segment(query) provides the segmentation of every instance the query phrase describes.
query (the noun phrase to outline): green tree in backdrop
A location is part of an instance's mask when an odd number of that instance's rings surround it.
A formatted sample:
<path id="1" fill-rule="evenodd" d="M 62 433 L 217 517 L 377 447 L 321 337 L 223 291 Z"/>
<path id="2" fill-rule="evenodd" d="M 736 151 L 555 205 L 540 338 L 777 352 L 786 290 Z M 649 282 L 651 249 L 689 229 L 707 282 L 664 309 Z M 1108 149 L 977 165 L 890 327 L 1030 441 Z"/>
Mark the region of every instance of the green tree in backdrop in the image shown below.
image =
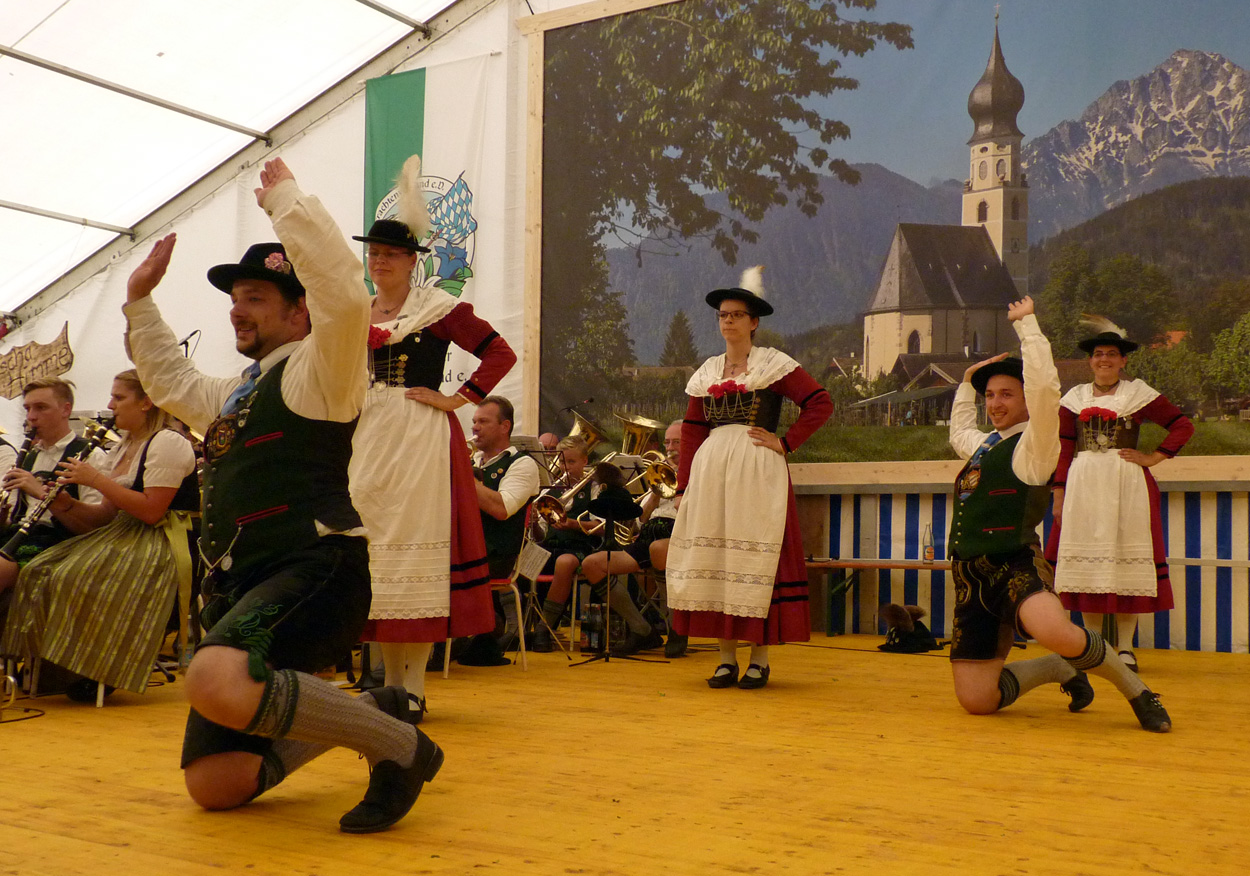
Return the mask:
<path id="1" fill-rule="evenodd" d="M 589 394 L 601 399 L 601 411 L 622 388 L 623 367 L 633 362 L 628 344 L 585 345 L 579 337 L 585 331 L 624 331 L 614 307 L 621 304 L 605 287 L 603 235 L 612 232 L 634 241 L 638 259 L 704 235 L 729 264 L 735 263 L 739 241 L 757 240 L 753 227 L 770 207 L 795 201 L 804 213 L 814 216 L 821 203 L 819 170 L 850 184 L 859 174 L 829 148 L 852 133 L 844 123 L 824 116 L 805 100 L 857 88 L 858 81 L 842 74 L 842 56 L 862 56 L 884 42 L 902 50 L 913 45 L 907 25 L 854 20 L 839 13 L 874 8 L 876 0 L 786 0 L 750 4 L 739 0 L 688 0 L 549 32 L 545 37 L 542 365 L 542 420 L 549 429 L 559 408 Z M 575 368 L 574 349 L 600 348 L 596 371 L 606 382 L 596 385 Z M 702 195 L 708 191 L 727 192 L 729 211 L 711 209 Z"/>
<path id="2" fill-rule="evenodd" d="M 671 321 L 659 362 L 660 366 L 690 366 L 699 364 L 700 359 L 690 322 L 684 310 L 679 310 L 674 315 Z"/>

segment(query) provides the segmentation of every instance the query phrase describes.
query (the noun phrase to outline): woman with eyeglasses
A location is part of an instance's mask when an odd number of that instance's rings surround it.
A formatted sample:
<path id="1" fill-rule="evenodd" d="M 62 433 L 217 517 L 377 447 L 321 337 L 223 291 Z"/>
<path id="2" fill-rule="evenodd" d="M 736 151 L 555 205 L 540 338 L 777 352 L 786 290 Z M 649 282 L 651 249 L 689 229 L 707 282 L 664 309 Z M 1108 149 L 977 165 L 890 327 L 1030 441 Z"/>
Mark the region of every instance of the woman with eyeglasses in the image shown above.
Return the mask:
<path id="1" fill-rule="evenodd" d="M 1143 381 L 1123 375 L 1128 355 L 1139 347 L 1119 327 L 1100 317 L 1090 324 L 1101 331 L 1077 343 L 1088 356 L 1094 380 L 1074 387 L 1061 399 L 1060 420 L 1061 453 L 1052 488 L 1052 525 L 1046 555 L 1055 567 L 1055 587 L 1065 608 L 1082 613 L 1084 627 L 1100 632 L 1105 615 L 1114 615 L 1119 657 L 1132 671 L 1138 671 L 1133 642 L 1139 615 L 1168 610 L 1174 605 L 1163 539 L 1158 485 L 1148 469 L 1178 453 L 1195 431 L 1191 421 L 1164 396 Z M 1138 450 L 1139 426 L 1151 421 L 1169 432 L 1152 453 Z"/>
<path id="2" fill-rule="evenodd" d="M 416 155 L 406 161 L 400 183 L 400 218 L 374 221 L 367 235 L 352 238 L 366 243 L 366 266 L 374 287 L 369 345 L 372 381 L 355 435 L 349 473 L 351 496 L 369 534 L 372 604 L 362 640 L 381 644 L 386 686 L 401 686 L 409 692 L 411 721 L 419 724 L 426 710 L 424 674 L 433 643 L 494 630 L 495 620 L 484 539 L 467 442 L 455 410 L 463 405 L 480 403 L 515 364 L 517 357 L 504 339 L 472 307 L 437 286 L 440 278 L 421 241 L 430 236 L 430 218 L 419 186 L 420 162 Z M 476 371 L 449 396 L 441 392 L 448 349 L 452 343 L 481 360 Z"/>
<path id="3" fill-rule="evenodd" d="M 719 666 L 707 681 L 709 687 L 754 689 L 766 686 L 770 673 L 768 646 L 811 638 L 807 578 L 794 498 L 785 458 L 822 425 L 833 412 L 829 394 L 792 358 L 776 349 L 752 345 L 760 318 L 775 312 L 764 298 L 761 266 L 745 270 L 739 286 L 715 290 L 704 299 L 715 309 L 726 352 L 708 359 L 691 378 L 685 390 L 690 398 L 681 436 L 678 514 L 669 546 L 667 575 L 674 630 L 680 635 L 719 639 Z M 786 397 L 801 408 L 796 422 L 781 436 L 776 435 L 782 402 Z M 752 644 L 748 667 L 741 675 L 735 651 L 740 640 Z"/>

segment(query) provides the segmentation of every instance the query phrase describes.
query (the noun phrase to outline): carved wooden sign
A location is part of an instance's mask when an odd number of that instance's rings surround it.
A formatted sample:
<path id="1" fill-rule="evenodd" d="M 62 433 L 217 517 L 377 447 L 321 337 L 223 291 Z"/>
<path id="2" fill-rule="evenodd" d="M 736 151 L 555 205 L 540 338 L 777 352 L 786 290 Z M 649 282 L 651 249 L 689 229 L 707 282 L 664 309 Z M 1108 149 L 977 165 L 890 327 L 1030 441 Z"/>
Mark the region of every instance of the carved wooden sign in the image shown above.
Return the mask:
<path id="1" fill-rule="evenodd" d="M 15 347 L 0 356 L 0 395 L 12 399 L 21 395 L 23 387 L 33 379 L 50 376 L 56 376 L 66 373 L 73 366 L 73 355 L 68 338 L 68 322 L 66 322 L 57 338 L 49 344 L 30 343 Z"/>

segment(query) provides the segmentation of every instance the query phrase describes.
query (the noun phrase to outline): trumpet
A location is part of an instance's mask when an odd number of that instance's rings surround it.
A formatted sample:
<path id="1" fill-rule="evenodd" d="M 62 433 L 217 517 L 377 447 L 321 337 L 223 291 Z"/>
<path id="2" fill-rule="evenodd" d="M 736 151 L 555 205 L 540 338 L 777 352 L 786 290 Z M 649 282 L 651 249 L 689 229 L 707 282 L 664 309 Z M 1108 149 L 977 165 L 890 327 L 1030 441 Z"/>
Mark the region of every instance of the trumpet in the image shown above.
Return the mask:
<path id="1" fill-rule="evenodd" d="M 559 525 L 568 519 L 568 514 L 577 495 L 596 475 L 599 466 L 603 465 L 618 454 L 615 450 L 605 456 L 599 464 L 587 472 L 582 479 L 557 496 L 550 490 L 535 499 L 532 506 L 535 513 L 543 518 L 550 525 Z"/>
<path id="2" fill-rule="evenodd" d="M 18 507 L 19 489 L 15 488 L 0 494 L 0 527 L 7 526 L 11 523 Z M 35 438 L 35 430 L 28 427 L 25 432 L 25 437 L 21 446 L 18 450 L 14 465 L 18 468 L 26 469 L 27 459 Z"/>
<path id="3" fill-rule="evenodd" d="M 52 504 L 64 488 L 63 484 L 55 483 L 49 486 L 43 498 L 26 516 L 18 529 L 5 545 L 0 548 L 0 557 L 16 563 L 16 554 L 28 536 L 33 526 Z M 87 443 L 78 453 L 71 457 L 72 461 L 81 462 L 86 461 L 94 450 L 102 446 L 115 434 L 103 423 L 88 420 L 85 424 L 83 436 Z"/>

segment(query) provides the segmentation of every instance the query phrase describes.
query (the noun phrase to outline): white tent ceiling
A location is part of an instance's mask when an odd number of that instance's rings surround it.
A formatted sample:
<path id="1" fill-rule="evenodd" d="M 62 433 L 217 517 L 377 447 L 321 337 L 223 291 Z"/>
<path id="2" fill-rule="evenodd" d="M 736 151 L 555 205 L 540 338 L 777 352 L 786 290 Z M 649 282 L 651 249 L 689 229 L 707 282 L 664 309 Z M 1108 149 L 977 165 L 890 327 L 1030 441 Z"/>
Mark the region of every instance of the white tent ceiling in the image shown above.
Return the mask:
<path id="1" fill-rule="evenodd" d="M 427 22 L 456 0 L 52 0 L 0 0 L 0 47 L 184 107 L 242 129 L 264 133 L 313 98 L 413 31 L 410 21 Z M 11 311 L 117 236 L 117 232 L 27 212 L 23 207 L 126 229 L 255 139 L 250 135 L 91 84 L 9 54 L 0 54 L 0 310 Z"/>

